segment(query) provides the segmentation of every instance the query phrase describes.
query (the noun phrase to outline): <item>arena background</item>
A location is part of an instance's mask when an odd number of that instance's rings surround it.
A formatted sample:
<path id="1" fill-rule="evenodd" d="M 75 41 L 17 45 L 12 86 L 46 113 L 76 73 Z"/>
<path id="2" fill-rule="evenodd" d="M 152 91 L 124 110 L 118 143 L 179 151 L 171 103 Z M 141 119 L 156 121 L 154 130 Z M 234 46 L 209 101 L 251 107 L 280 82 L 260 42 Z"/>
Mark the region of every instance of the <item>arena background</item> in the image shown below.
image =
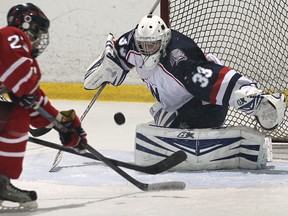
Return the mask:
<path id="1" fill-rule="evenodd" d="M 95 58 L 99 56 L 104 49 L 105 43 L 108 33 L 113 33 L 116 38 L 135 27 L 142 17 L 149 12 L 155 1 L 151 0 L 139 1 L 141 0 L 99 0 L 95 1 L 89 0 L 84 0 L 80 1 L 76 0 L 29 0 L 25 1 L 7 0 L 1 1 L 0 16 L 0 27 L 6 26 L 6 20 L 7 12 L 12 6 L 26 2 L 30 2 L 40 7 L 51 21 L 50 30 L 50 44 L 41 56 L 37 58 L 43 75 L 41 85 L 42 88 L 51 99 L 91 100 L 97 90 L 92 90 L 88 91 L 83 89 L 83 80 L 85 71 Z M 119 101 L 154 102 L 154 100 L 142 82 L 138 77 L 137 72 L 132 69 L 123 84 L 119 87 L 107 86 L 100 96 L 98 100 Z M 154 13 L 159 15 L 159 6 Z"/>

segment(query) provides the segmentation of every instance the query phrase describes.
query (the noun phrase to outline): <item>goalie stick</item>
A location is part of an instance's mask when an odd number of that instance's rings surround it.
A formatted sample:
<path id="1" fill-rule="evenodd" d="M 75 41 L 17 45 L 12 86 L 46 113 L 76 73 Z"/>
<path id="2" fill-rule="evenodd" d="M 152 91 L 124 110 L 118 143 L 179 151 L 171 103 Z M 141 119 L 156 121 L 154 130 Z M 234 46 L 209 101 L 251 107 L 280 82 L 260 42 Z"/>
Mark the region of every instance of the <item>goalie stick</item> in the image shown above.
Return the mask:
<path id="1" fill-rule="evenodd" d="M 110 32 L 106 41 L 105 49 L 103 53 L 101 58 L 98 61 L 94 62 L 93 63 L 87 70 L 86 73 L 90 70 L 98 67 L 102 64 L 107 53 L 112 52 L 111 41 L 113 40 L 113 36 Z M 101 92 L 103 90 L 107 83 L 103 83 L 98 91 L 88 106 L 83 114 L 80 119 L 82 121 L 96 100 Z M 30 127 L 29 133 L 34 137 L 38 137 L 43 135 L 49 132 L 52 128 L 43 128 L 31 129 Z M 61 161 L 63 152 L 62 154 L 61 149 L 56 155 L 52 166 L 49 172 L 52 172 L 58 165 Z M 160 0 L 156 0 L 156 1 L 152 7 L 149 12 L 149 14 L 153 14 L 153 13 L 157 7 L 160 2 Z"/>
<path id="2" fill-rule="evenodd" d="M 101 56 L 96 59 L 88 68 L 84 79 L 85 80 L 88 72 L 88 76 L 93 72 L 101 67 L 107 55 L 113 53 L 113 46 L 110 44 L 113 44 L 113 34 L 109 33 L 109 34 L 106 41 L 105 48 L 105 49 Z M 85 117 L 88 112 L 102 91 L 107 84 L 108 83 L 102 83 L 101 87 L 93 98 L 88 106 L 82 115 L 80 119 L 81 122 Z M 55 159 L 49 172 L 53 172 L 54 169 L 58 166 L 61 161 L 63 153 L 60 149 L 56 155 Z M 35 130 L 30 132 L 34 137 L 36 136 L 43 135 L 48 132 L 50 131 L 45 129 L 44 127 L 42 131 L 40 129 L 37 134 Z M 156 0 L 156 1 L 152 7 L 149 12 L 149 14 L 153 14 L 153 13 L 157 7 L 160 2 L 160 0 Z"/>
<path id="3" fill-rule="evenodd" d="M 100 95 L 103 90 L 107 84 L 108 83 L 103 83 L 97 92 L 94 96 L 92 100 L 91 100 L 89 104 L 82 115 L 81 114 L 80 121 L 84 121 L 83 120 L 86 116 L 89 111 L 97 99 Z M 54 169 L 58 166 L 61 161 L 63 154 L 62 150 L 59 150 L 55 157 L 54 161 L 50 170 L 49 171 L 49 172 L 53 172 Z"/>
<path id="4" fill-rule="evenodd" d="M 91 146 L 91 145 L 87 144 L 85 146 L 87 150 L 91 152 L 91 154 L 104 163 L 124 178 L 138 188 L 143 191 L 151 191 L 172 190 L 182 190 L 185 188 L 186 184 L 183 182 L 177 181 L 173 181 L 157 183 L 144 183 L 137 180 L 124 171 L 116 165 L 109 159 L 104 156 L 95 149 Z M 41 107 L 40 107 L 36 109 L 41 115 L 49 121 L 53 123 L 57 128 L 63 132 L 68 132 L 69 129 L 65 127 L 62 123 L 58 121 L 49 113 Z"/>
<path id="5" fill-rule="evenodd" d="M 155 164 L 147 166 L 142 166 L 117 160 L 109 158 L 106 159 L 108 159 L 117 166 L 120 166 L 129 169 L 149 174 L 158 174 L 168 170 L 186 160 L 187 156 L 185 152 L 181 151 L 178 151 L 167 157 L 161 161 Z M 100 160 L 90 153 L 86 152 L 85 154 L 80 154 L 74 151 L 73 149 L 69 148 L 47 141 L 32 137 L 29 137 L 29 141 L 33 143 L 60 150 L 69 153 L 99 161 Z"/>
<path id="6" fill-rule="evenodd" d="M 113 39 L 113 35 L 111 34 L 109 34 L 106 41 L 105 51 L 103 53 L 101 58 L 96 61 L 89 67 L 87 71 L 90 71 L 88 70 L 99 68 L 103 61 L 106 56 L 107 53 L 111 51 L 111 42 Z M 80 121 L 84 121 L 83 120 L 95 102 L 107 84 L 108 83 L 103 83 L 97 92 L 92 99 L 84 112 L 80 118 Z M 38 137 L 43 135 L 49 132 L 52 128 L 39 128 L 37 129 L 31 129 L 29 130 L 30 134 L 34 137 Z M 53 172 L 54 169 L 58 166 L 61 161 L 63 154 L 63 153 L 60 149 L 56 155 L 51 168 L 49 171 L 49 172 Z"/>
<path id="7" fill-rule="evenodd" d="M 152 7 L 149 12 L 149 14 L 153 14 L 153 13 L 157 7 L 160 2 L 160 0 L 156 0 L 156 1 Z"/>

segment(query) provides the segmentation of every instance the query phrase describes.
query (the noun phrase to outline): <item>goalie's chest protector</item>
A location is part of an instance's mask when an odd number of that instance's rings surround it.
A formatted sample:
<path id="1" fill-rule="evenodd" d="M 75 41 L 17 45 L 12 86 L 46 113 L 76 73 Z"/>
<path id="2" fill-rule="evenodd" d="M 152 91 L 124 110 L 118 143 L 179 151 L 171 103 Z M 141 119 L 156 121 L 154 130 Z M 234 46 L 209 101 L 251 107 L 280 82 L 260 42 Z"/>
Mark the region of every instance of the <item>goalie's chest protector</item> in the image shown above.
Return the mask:
<path id="1" fill-rule="evenodd" d="M 163 106 L 166 111 L 175 111 L 181 107 L 186 103 L 193 98 L 193 95 L 187 91 L 183 84 L 170 72 L 167 70 L 165 68 L 162 64 L 158 64 L 153 70 L 147 70 L 141 67 L 143 60 L 141 56 L 137 53 L 132 52 L 129 56 L 128 62 L 135 65 L 137 71 L 139 76 L 144 82 L 156 100 L 160 102 Z"/>

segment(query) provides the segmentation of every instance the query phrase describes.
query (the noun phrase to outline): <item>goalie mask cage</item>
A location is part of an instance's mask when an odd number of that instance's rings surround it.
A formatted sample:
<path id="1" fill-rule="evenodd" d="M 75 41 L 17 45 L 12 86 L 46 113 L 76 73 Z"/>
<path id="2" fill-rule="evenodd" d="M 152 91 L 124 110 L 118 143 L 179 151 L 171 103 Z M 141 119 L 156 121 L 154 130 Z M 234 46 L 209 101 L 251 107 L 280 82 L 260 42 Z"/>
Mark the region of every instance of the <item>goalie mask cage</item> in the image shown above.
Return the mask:
<path id="1" fill-rule="evenodd" d="M 258 83 L 258 87 L 264 90 L 271 91 L 283 91 L 287 97 L 288 67 L 288 58 L 287 54 L 288 46 L 288 12 L 288 5 L 287 0 L 214 0 L 161 0 L 161 17 L 170 27 L 194 39 L 195 41 L 205 53 L 211 53 L 216 55 L 227 66 L 234 69 L 254 81 Z M 275 141 L 288 141 L 288 137 L 287 110 L 284 121 L 281 126 L 272 131 L 263 131 L 257 123 L 252 118 L 230 107 L 228 115 L 223 126 L 235 125 L 245 125 L 267 133 Z"/>

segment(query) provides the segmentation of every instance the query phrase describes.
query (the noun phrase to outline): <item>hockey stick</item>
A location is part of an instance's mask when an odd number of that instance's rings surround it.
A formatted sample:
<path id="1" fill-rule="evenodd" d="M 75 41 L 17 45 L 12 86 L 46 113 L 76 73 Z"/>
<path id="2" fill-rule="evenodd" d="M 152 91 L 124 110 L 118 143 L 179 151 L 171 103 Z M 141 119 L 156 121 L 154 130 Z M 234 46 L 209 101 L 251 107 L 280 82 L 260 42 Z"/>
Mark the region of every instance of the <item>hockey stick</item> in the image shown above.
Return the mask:
<path id="1" fill-rule="evenodd" d="M 153 14 L 153 13 L 157 7 L 160 2 L 160 0 L 156 0 L 156 1 L 152 7 L 149 12 L 149 14 Z"/>
<path id="2" fill-rule="evenodd" d="M 103 83 L 97 92 L 94 96 L 92 100 L 91 100 L 89 104 L 82 115 L 81 114 L 80 121 L 84 121 L 83 120 L 86 116 L 89 111 L 99 96 L 107 84 L 108 83 Z M 62 150 L 59 150 L 55 157 L 54 161 L 50 170 L 49 171 L 49 172 L 53 172 L 54 169 L 58 166 L 61 161 L 63 154 Z"/>
<path id="3" fill-rule="evenodd" d="M 117 166 L 120 166 L 129 169 L 149 174 L 158 174 L 164 172 L 186 160 L 187 156 L 185 152 L 181 151 L 178 151 L 159 162 L 155 164 L 147 166 L 141 166 L 134 164 L 116 160 L 115 159 L 107 158 Z M 86 152 L 85 154 L 80 154 L 73 150 L 73 149 L 69 148 L 47 141 L 32 137 L 29 137 L 29 141 L 34 143 L 37 144 L 56 149 L 73 154 L 83 157 L 84 157 L 99 161 L 100 160 L 90 153 Z"/>
<path id="4" fill-rule="evenodd" d="M 186 186 L 184 182 L 176 181 L 164 182 L 147 184 L 149 183 L 143 183 L 137 180 L 121 169 L 116 165 L 109 159 L 104 156 L 96 150 L 91 146 L 91 145 L 87 144 L 85 146 L 87 150 L 91 152 L 91 154 L 104 163 L 124 178 L 131 183 L 140 189 L 144 191 L 150 191 L 171 190 L 183 190 Z M 65 127 L 62 123 L 58 121 L 49 113 L 41 107 L 40 107 L 36 109 L 41 115 L 49 121 L 53 123 L 60 130 L 65 133 L 69 131 L 69 129 Z"/>
<path id="5" fill-rule="evenodd" d="M 105 49 L 100 59 L 97 58 L 89 68 L 86 72 L 93 69 L 94 70 L 95 70 L 100 67 L 101 63 L 102 64 L 107 53 L 111 51 L 111 42 L 113 39 L 113 35 L 111 34 L 109 34 L 107 38 L 106 43 Z M 52 128 L 47 128 L 43 127 L 45 128 L 30 129 L 30 134 L 34 137 L 38 137 L 43 135 L 49 132 Z M 108 83 L 102 83 L 101 87 L 100 88 L 86 109 L 82 116 L 84 118 L 96 100 L 106 85 Z"/>
<path id="6" fill-rule="evenodd" d="M 1 94 L 0 95 L 0 101 L 7 101 L 5 97 Z"/>
<path id="7" fill-rule="evenodd" d="M 81 115 L 80 120 L 80 121 L 84 121 L 83 120 L 86 116 L 89 111 L 99 96 L 107 84 L 108 83 L 103 83 L 97 92 L 92 99 L 89 104 L 86 108 L 83 114 Z"/>
<path id="8" fill-rule="evenodd" d="M 113 52 L 113 48 L 111 47 L 111 43 L 113 43 L 113 35 L 110 33 L 107 38 L 106 42 L 105 49 L 101 57 L 97 58 L 89 67 L 86 72 L 87 75 L 87 73 L 89 74 L 87 77 L 92 74 L 91 73 L 90 71 L 99 70 L 99 69 L 103 63 L 108 53 L 112 53 Z M 88 112 L 93 105 L 96 100 L 106 85 L 108 83 L 103 83 L 98 91 L 91 101 L 90 103 L 82 115 L 80 119 L 82 121 L 85 117 Z M 63 153 L 60 149 L 56 155 L 52 167 L 49 172 L 53 172 L 53 170 L 57 167 L 60 162 L 62 158 Z M 153 13 L 160 2 L 160 0 L 156 0 L 156 1 L 152 7 L 149 12 L 149 14 L 152 14 Z M 34 135 L 32 134 L 35 138 L 35 132 Z M 85 78 L 86 80 L 86 76 L 85 74 Z"/>
<path id="9" fill-rule="evenodd" d="M 129 174 L 125 172 L 113 163 L 113 162 L 106 158 L 92 147 L 93 146 L 87 145 L 86 149 L 90 151 L 93 155 L 103 162 L 131 183 L 140 189 L 144 191 L 153 191 L 172 190 L 183 190 L 186 186 L 184 182 L 176 181 L 165 182 L 157 183 L 153 183 L 147 184 L 149 183 L 143 183 L 130 176 Z"/>
<path id="10" fill-rule="evenodd" d="M 104 88 L 107 84 L 108 83 L 103 83 L 97 92 L 94 96 L 91 101 L 82 115 L 80 119 L 82 121 L 85 117 L 97 99 Z M 52 128 L 48 128 L 42 127 L 44 128 L 40 128 L 32 129 L 32 128 L 29 130 L 30 134 L 34 137 L 38 137 L 44 135 L 49 132 Z"/>
<path id="11" fill-rule="evenodd" d="M 32 136 L 36 137 L 41 136 L 49 132 L 52 128 L 42 128 L 34 129 L 30 128 L 29 132 Z M 8 101 L 1 93 L 0 95 L 0 101 L 3 101 L 8 102 Z"/>
<path id="12" fill-rule="evenodd" d="M 29 133 L 34 137 L 38 137 L 44 135 L 52 130 L 52 128 L 48 128 L 42 127 L 44 128 L 34 128 L 36 129 L 30 128 Z"/>

